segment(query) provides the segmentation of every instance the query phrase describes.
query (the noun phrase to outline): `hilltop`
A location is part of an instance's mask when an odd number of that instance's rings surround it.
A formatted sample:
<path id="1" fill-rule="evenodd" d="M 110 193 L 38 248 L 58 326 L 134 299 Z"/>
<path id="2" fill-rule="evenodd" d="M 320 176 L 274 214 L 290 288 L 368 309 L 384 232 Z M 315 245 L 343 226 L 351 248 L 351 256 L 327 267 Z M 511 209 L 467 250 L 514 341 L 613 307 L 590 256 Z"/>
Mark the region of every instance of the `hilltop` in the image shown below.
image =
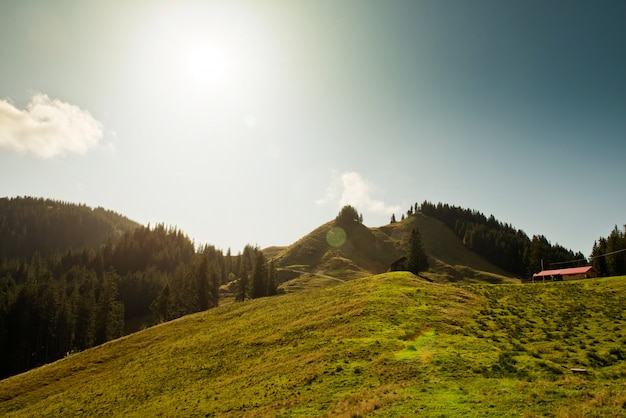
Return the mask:
<path id="1" fill-rule="evenodd" d="M 24 197 L 8 198 L 0 198 L 0 255 L 9 258 L 14 257 L 29 258 L 36 252 L 45 255 L 52 252 L 64 253 L 68 250 L 79 250 L 85 248 L 97 248 L 108 243 L 117 241 L 125 232 L 132 231 L 141 225 L 124 216 L 112 211 L 100 207 L 92 208 L 82 204 L 76 204 L 41 198 Z"/>
<path id="2" fill-rule="evenodd" d="M 346 239 L 342 246 L 329 245 L 326 237 L 336 225 L 335 221 L 325 223 L 289 246 L 284 248 L 272 247 L 265 251 L 277 260 L 278 266 L 291 271 L 304 271 L 346 278 L 362 277 L 387 271 L 393 261 L 406 254 L 408 236 L 412 228 L 417 227 L 420 232 L 424 249 L 429 259 L 431 272 L 438 273 L 435 277 L 440 280 L 452 281 L 468 279 L 498 283 L 515 281 L 514 276 L 484 259 L 465 247 L 460 239 L 442 222 L 432 217 L 417 213 L 401 221 L 376 228 L 370 228 L 360 223 L 354 223 L 346 228 Z"/>
<path id="3" fill-rule="evenodd" d="M 397 416 L 620 416 L 626 407 L 626 361 L 623 307 L 626 303 L 626 277 L 534 285 L 496 285 L 444 284 L 426 281 L 409 273 L 396 272 L 357 279 L 330 287 L 230 304 L 159 325 L 68 357 L 29 372 L 0 381 L 0 416 L 89 416 Z M 572 374 L 571 368 L 584 368 L 588 374 Z"/>

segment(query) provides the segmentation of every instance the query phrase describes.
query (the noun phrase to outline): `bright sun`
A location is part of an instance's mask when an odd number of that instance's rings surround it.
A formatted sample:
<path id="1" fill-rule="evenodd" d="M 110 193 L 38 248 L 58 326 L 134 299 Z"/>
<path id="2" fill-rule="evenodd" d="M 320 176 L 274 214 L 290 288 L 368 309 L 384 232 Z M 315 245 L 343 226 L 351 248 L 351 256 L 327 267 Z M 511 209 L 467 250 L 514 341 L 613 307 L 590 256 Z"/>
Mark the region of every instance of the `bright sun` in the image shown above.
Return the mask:
<path id="1" fill-rule="evenodd" d="M 196 44 L 191 44 L 181 50 L 181 54 L 180 58 L 182 67 L 187 70 L 189 76 L 193 77 L 194 81 L 217 82 L 226 82 L 225 78 L 234 71 L 232 58 L 226 55 L 223 48 L 208 45 Z"/>
<path id="2" fill-rule="evenodd" d="M 129 67 L 134 74 L 135 90 L 150 97 L 158 97 L 164 101 L 184 103 L 184 107 L 179 106 L 176 111 L 187 112 L 191 109 L 204 109 L 212 105 L 212 115 L 219 114 L 222 120 L 239 120 L 246 127 L 257 127 L 260 108 L 267 108 L 280 99 L 286 81 L 279 39 L 257 10 L 225 5 L 220 9 L 203 10 L 206 5 L 192 2 L 184 3 L 160 11 L 139 30 L 130 54 Z"/>

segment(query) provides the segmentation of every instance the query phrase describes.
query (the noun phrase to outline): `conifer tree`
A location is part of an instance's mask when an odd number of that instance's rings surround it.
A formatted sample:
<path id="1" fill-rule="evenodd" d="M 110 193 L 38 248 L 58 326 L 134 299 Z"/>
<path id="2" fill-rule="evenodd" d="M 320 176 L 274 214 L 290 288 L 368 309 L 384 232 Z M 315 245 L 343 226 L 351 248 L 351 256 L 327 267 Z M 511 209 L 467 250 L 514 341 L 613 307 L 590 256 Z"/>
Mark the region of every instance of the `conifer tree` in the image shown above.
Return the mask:
<path id="1" fill-rule="evenodd" d="M 337 225 L 344 226 L 348 226 L 355 223 L 362 223 L 363 219 L 362 217 L 354 207 L 350 205 L 345 205 L 340 211 L 335 221 Z"/>
<path id="2" fill-rule="evenodd" d="M 198 256 L 200 259 L 195 266 L 196 292 L 197 303 L 199 310 L 207 310 L 210 306 L 211 293 L 209 281 L 209 262 L 206 254 L 203 253 Z"/>
<path id="3" fill-rule="evenodd" d="M 428 262 L 427 257 L 422 247 L 421 236 L 417 227 L 414 227 L 410 234 L 408 242 L 408 251 L 406 265 L 407 270 L 417 275 L 417 274 L 428 269 Z"/>
<path id="4" fill-rule="evenodd" d="M 81 350 L 87 349 L 94 344 L 96 323 L 95 318 L 95 309 L 96 301 L 94 291 L 89 285 L 87 289 L 83 294 L 79 294 L 78 288 L 74 289 L 73 299 L 76 306 L 76 311 L 77 313 L 76 320 L 75 339 L 74 344 L 76 349 Z"/>
<path id="5" fill-rule="evenodd" d="M 252 283 L 251 298 L 257 298 L 262 297 L 267 295 L 267 289 L 266 285 L 267 281 L 267 271 L 265 259 L 263 253 L 259 250 L 256 256 L 254 268 L 253 267 Z"/>
<path id="6" fill-rule="evenodd" d="M 391 218 L 390 223 L 396 223 L 396 221 L 395 214 L 392 214 Z"/>
<path id="7" fill-rule="evenodd" d="M 231 251 L 230 247 L 229 247 L 226 254 L 224 259 L 223 276 L 224 283 L 228 283 L 228 278 L 231 273 L 234 273 L 233 268 L 233 263 Z"/>
<path id="8" fill-rule="evenodd" d="M 244 301 L 248 294 L 248 284 L 249 280 L 248 275 L 248 265 L 247 261 L 244 257 L 241 262 L 241 266 L 239 274 L 239 278 L 237 287 L 236 300 L 239 301 Z"/>
<path id="9" fill-rule="evenodd" d="M 170 288 L 167 282 L 165 286 L 159 295 L 152 303 L 150 307 L 156 320 L 158 323 L 166 321 L 169 319 L 168 315 L 169 311 L 170 299 Z"/>
<path id="10" fill-rule="evenodd" d="M 606 256 L 606 262 L 607 272 L 609 276 L 616 276 L 626 274 L 626 253 L 621 250 L 626 249 L 626 238 L 624 233 L 615 225 L 614 229 L 610 233 L 606 240 L 606 249 L 608 253 Z"/>
<path id="11" fill-rule="evenodd" d="M 112 339 L 122 336 L 124 324 L 124 306 L 118 299 L 118 293 L 117 284 L 119 280 L 119 276 L 113 272 L 106 272 L 102 282 L 96 307 L 96 319 L 95 338 L 97 345 Z"/>
<path id="12" fill-rule="evenodd" d="M 211 265 L 209 274 L 210 278 L 211 292 L 211 300 L 212 304 L 211 307 L 217 307 L 219 303 L 219 290 L 221 282 L 221 274 L 215 265 Z"/>

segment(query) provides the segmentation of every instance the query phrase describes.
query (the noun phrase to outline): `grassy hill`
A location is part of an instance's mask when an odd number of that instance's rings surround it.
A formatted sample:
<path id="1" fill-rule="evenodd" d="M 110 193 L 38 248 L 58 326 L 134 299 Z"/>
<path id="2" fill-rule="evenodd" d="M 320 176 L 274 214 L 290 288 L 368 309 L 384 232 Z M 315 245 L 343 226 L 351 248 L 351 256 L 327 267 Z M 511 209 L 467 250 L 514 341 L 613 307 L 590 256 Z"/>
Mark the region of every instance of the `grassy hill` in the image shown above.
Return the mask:
<path id="1" fill-rule="evenodd" d="M 498 283 L 515 281 L 512 275 L 495 266 L 465 247 L 458 237 L 443 223 L 431 217 L 416 214 L 402 221 L 377 228 L 369 228 L 361 224 L 352 224 L 346 231 L 346 239 L 343 245 L 335 247 L 328 243 L 327 238 L 330 231 L 336 226 L 334 220 L 317 228 L 287 248 L 274 247 L 263 251 L 277 259 L 278 266 L 285 268 L 296 266 L 301 270 L 349 278 L 362 277 L 387 271 L 392 262 L 405 254 L 407 244 L 406 240 L 412 228 L 418 226 L 421 235 L 424 249 L 429 258 L 431 270 L 436 273 L 435 277 L 449 281 L 465 279 Z"/>
<path id="2" fill-rule="evenodd" d="M 333 220 L 319 227 L 287 248 L 277 256 L 277 264 L 281 267 L 297 266 L 312 271 L 323 272 L 327 274 L 352 277 L 360 277 L 386 271 L 390 263 L 402 255 L 402 251 L 398 248 L 396 240 L 372 230 L 361 224 L 354 223 L 345 231 L 347 236 L 344 244 L 339 247 L 332 247 L 327 240 L 327 236 L 335 224 Z"/>
<path id="3" fill-rule="evenodd" d="M 626 406 L 626 313 L 626 277 L 531 285 L 447 284 L 429 282 L 408 273 L 398 272 L 357 279 L 325 288 L 313 288 L 276 297 L 229 304 L 151 328 L 0 382 L 0 415 L 5 416 L 255 416 L 457 416 L 536 417 L 623 416 Z M 585 368 L 588 374 L 572 374 L 571 368 Z"/>

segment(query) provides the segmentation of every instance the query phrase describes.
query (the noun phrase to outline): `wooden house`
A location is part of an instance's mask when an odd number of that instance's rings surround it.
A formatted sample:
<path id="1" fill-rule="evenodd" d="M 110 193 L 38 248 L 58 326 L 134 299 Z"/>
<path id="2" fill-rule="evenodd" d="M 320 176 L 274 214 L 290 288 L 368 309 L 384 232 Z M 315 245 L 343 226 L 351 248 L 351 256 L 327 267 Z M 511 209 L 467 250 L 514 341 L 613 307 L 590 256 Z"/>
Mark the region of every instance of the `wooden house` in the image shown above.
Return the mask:
<path id="1" fill-rule="evenodd" d="M 549 270 L 545 270 L 535 274 L 533 274 L 533 281 L 537 281 L 539 280 L 544 281 L 549 280 L 553 281 L 574 280 L 590 278 L 594 278 L 598 276 L 597 270 L 592 266 L 585 266 L 583 267 L 567 268 L 563 269 Z"/>
<path id="2" fill-rule="evenodd" d="M 405 271 L 406 269 L 406 262 L 407 258 L 406 256 L 402 256 L 402 257 L 392 263 L 391 264 L 388 271 Z"/>

